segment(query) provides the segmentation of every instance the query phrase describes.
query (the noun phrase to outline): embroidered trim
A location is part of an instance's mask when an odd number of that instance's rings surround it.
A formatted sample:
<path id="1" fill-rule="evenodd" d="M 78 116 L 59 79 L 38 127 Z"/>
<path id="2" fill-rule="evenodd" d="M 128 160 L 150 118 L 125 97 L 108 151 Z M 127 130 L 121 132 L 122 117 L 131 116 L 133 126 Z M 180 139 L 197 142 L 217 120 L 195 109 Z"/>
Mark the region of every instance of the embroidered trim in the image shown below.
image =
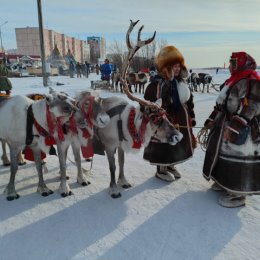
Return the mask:
<path id="1" fill-rule="evenodd" d="M 143 116 L 141 124 L 139 130 L 137 131 L 135 124 L 135 117 L 136 115 L 135 108 L 131 108 L 128 118 L 128 129 L 131 136 L 133 140 L 133 143 L 132 148 L 139 149 L 140 149 L 142 144 L 144 141 L 144 137 L 146 129 L 146 127 L 149 121 L 149 117 Z"/>

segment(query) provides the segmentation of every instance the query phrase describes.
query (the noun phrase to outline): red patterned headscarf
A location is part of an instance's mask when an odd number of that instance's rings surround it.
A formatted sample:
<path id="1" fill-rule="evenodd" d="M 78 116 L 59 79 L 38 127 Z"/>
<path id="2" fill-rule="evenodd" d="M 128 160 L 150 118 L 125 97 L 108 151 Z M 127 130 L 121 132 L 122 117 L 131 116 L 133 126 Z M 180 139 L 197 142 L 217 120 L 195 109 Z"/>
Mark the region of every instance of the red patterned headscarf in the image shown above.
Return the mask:
<path id="1" fill-rule="evenodd" d="M 230 67 L 231 77 L 226 81 L 225 85 L 232 86 L 236 83 L 242 79 L 247 78 L 256 79 L 260 80 L 259 76 L 255 70 L 257 66 L 255 59 L 245 52 L 233 52 L 230 59 Z"/>

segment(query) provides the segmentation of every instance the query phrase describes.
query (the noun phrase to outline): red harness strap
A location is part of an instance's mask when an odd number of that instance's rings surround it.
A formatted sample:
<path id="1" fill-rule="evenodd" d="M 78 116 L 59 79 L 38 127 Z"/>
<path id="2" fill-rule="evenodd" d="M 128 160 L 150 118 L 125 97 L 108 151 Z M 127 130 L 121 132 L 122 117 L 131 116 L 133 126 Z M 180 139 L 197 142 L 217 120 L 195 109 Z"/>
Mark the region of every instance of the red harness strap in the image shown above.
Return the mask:
<path id="1" fill-rule="evenodd" d="M 55 131 L 55 127 L 56 126 L 56 130 L 58 134 L 58 138 L 60 142 L 64 141 L 64 134 L 62 128 L 62 121 L 61 117 L 57 118 L 56 123 L 56 125 L 55 125 L 54 125 L 55 120 L 52 115 L 49 109 L 49 106 L 46 106 L 46 116 L 48 128 L 51 136 L 53 136 Z"/>
<path id="2" fill-rule="evenodd" d="M 133 140 L 133 143 L 132 148 L 139 149 L 140 149 L 142 144 L 144 141 L 144 137 L 146 129 L 146 127 L 149 121 L 149 117 L 145 116 L 143 116 L 141 124 L 139 130 L 137 131 L 134 120 L 136 115 L 135 108 L 131 108 L 128 118 L 128 129 L 131 136 Z"/>
<path id="3" fill-rule="evenodd" d="M 56 143 L 53 136 L 52 136 L 40 125 L 39 124 L 35 119 L 34 121 L 34 125 L 37 130 L 38 131 L 40 135 L 45 137 L 45 144 L 48 146 L 54 145 Z"/>
<path id="4" fill-rule="evenodd" d="M 89 126 L 92 130 L 93 127 L 93 123 L 92 121 L 93 115 L 93 108 L 94 96 L 91 96 L 84 99 L 81 106 L 81 110 L 85 117 Z M 89 140 L 88 141 L 87 146 L 81 146 L 81 151 L 84 158 L 88 158 L 93 157 L 94 153 L 92 142 L 89 137 L 91 136 L 87 128 L 83 128 L 85 129 L 81 129 L 84 138 Z M 85 105 L 88 100 L 88 109 L 89 110 L 85 111 Z"/>
<path id="5" fill-rule="evenodd" d="M 81 109 L 88 123 L 91 128 L 93 127 L 92 116 L 93 118 L 93 104 L 95 97 L 93 96 L 89 96 L 91 97 L 87 97 L 84 101 L 83 99 L 82 106 L 82 108 Z M 88 108 L 87 112 L 86 110 L 85 112 L 85 104 L 87 100 L 89 101 Z"/>

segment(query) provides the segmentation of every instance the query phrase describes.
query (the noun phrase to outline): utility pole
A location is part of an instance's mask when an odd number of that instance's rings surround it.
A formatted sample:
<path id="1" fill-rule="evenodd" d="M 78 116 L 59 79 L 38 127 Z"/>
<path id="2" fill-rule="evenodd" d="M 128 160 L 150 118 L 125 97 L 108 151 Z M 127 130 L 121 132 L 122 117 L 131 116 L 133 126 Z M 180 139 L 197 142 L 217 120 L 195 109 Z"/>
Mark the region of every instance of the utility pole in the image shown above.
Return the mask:
<path id="1" fill-rule="evenodd" d="M 4 49 L 2 41 L 2 36 L 1 27 L 9 22 L 7 21 L 6 21 L 0 25 L 0 33 L 1 47 L 1 51 L 4 52 Z"/>
<path id="2" fill-rule="evenodd" d="M 48 85 L 48 77 L 46 71 L 45 53 L 44 42 L 43 25 L 42 17 L 42 13 L 41 0 L 37 0 L 38 12 L 39 31 L 40 41 L 41 54 L 42 68 L 43 84 L 46 88 Z"/>

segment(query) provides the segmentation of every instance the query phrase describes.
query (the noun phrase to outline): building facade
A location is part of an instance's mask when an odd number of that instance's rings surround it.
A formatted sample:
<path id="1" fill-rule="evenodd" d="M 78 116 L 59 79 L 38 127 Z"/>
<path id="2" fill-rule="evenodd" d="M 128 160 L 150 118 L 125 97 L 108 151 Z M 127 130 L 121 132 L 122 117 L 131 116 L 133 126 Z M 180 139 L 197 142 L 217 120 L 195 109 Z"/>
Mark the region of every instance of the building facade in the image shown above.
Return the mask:
<path id="1" fill-rule="evenodd" d="M 104 38 L 103 37 L 99 37 L 94 36 L 90 37 L 87 37 L 87 41 L 90 47 L 90 59 L 91 63 L 96 64 L 100 61 L 98 60 L 103 60 L 105 59 L 106 51 L 106 43 Z"/>
<path id="2" fill-rule="evenodd" d="M 51 54 L 55 46 L 56 45 L 61 55 L 64 56 L 68 53 L 69 49 L 76 61 L 84 62 L 89 55 L 89 48 L 85 45 L 88 45 L 87 41 L 85 41 L 64 35 L 56 32 L 52 30 L 43 29 L 44 38 L 44 42 L 45 52 L 46 58 L 50 57 Z M 25 28 L 15 28 L 17 47 L 19 53 L 25 55 L 41 55 L 40 43 L 39 32 L 39 27 L 27 27 Z"/>

